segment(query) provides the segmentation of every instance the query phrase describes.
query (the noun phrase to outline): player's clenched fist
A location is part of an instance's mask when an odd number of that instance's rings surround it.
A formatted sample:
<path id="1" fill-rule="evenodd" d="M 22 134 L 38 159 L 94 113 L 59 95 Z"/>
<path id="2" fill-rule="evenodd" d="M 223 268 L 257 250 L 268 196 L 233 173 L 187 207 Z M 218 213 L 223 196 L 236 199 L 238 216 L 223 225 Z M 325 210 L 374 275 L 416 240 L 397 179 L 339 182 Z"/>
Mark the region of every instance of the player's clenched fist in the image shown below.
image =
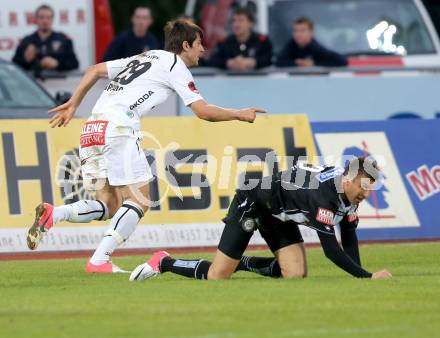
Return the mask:
<path id="1" fill-rule="evenodd" d="M 386 270 L 382 270 L 374 273 L 373 274 L 371 278 L 374 279 L 388 279 L 392 278 L 392 274 Z"/>
<path id="2" fill-rule="evenodd" d="M 259 113 L 266 113 L 266 110 L 260 108 L 256 108 L 252 107 L 254 108 L 246 108 L 238 110 L 238 117 L 240 121 L 245 121 L 251 123 L 253 123 L 256 117 L 256 114 Z"/>

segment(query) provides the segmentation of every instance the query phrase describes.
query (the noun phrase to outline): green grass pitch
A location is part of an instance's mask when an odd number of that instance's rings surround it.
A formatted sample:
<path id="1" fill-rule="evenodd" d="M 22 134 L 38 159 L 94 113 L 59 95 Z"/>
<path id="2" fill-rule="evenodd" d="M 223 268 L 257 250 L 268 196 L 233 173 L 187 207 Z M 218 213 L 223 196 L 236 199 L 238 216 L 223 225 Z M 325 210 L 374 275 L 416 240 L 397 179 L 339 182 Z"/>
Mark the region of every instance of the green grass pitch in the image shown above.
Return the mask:
<path id="1" fill-rule="evenodd" d="M 199 281 L 182 278 L 168 273 L 145 282 L 130 283 L 127 275 L 86 275 L 84 271 L 85 259 L 0 262 L 0 337 L 82 337 L 174 337 L 178 338 L 289 337 L 440 337 L 440 243 L 370 245 L 361 247 L 363 265 L 372 272 L 387 267 L 394 275 L 393 280 L 359 280 L 351 277 L 327 261 L 320 248 L 308 249 L 309 277 L 302 280 L 275 280 L 243 272 L 236 274 L 230 281 Z M 132 268 L 143 261 L 143 256 L 114 258 L 115 262 L 124 268 Z M 212 257 L 212 254 L 194 254 L 183 257 Z M 260 251 L 256 255 L 270 255 Z"/>

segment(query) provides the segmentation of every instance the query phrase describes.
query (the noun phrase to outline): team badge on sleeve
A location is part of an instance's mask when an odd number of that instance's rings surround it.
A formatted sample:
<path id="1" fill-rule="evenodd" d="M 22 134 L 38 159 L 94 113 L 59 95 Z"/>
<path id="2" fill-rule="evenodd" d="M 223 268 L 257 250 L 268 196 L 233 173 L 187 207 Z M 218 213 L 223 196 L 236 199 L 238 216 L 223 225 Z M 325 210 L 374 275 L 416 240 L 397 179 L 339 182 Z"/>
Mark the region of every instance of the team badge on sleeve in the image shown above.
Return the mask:
<path id="1" fill-rule="evenodd" d="M 329 225 L 333 225 L 334 218 L 335 214 L 330 210 L 323 208 L 318 208 L 318 211 L 316 216 L 316 220 L 322 223 Z"/>
<path id="2" fill-rule="evenodd" d="M 194 82 L 192 81 L 188 83 L 188 86 L 191 91 L 196 93 L 199 94 L 199 92 L 196 87 Z"/>

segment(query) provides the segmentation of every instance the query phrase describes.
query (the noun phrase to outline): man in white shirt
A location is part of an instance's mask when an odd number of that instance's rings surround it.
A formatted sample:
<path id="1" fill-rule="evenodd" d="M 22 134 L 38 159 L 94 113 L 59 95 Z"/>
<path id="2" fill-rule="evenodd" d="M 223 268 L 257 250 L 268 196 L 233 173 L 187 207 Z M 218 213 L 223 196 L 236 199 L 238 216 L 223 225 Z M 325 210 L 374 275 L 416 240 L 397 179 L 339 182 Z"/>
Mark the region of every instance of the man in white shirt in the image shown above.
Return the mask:
<path id="1" fill-rule="evenodd" d="M 165 50 L 154 50 L 131 57 L 94 65 L 88 69 L 69 101 L 51 110 L 55 114 L 50 122 L 51 127 L 66 126 L 73 117 L 77 108 L 88 91 L 100 78 L 107 78 L 111 80 L 93 108 L 92 114 L 84 125 L 80 138 L 80 154 L 83 178 L 87 181 L 93 181 L 96 188 L 96 200 L 81 200 L 72 204 L 55 207 L 47 203 L 37 205 L 35 221 L 29 230 L 27 242 L 30 249 L 35 249 L 45 233 L 55 224 L 62 221 L 81 223 L 111 218 L 109 229 L 85 268 L 87 272 L 109 273 L 124 272 L 110 261 L 113 251 L 133 233 L 140 219 L 148 209 L 149 199 L 149 181 L 153 178 L 144 153 L 139 144 L 141 139 L 140 126 L 140 116 L 166 100 L 175 91 L 199 118 L 212 122 L 238 120 L 253 123 L 257 112 L 265 112 L 260 108 L 227 109 L 208 104 L 197 91 L 191 74 L 187 67 L 196 66 L 204 51 L 202 43 L 203 33 L 198 26 L 185 20 L 176 20 L 168 23 L 165 28 Z"/>

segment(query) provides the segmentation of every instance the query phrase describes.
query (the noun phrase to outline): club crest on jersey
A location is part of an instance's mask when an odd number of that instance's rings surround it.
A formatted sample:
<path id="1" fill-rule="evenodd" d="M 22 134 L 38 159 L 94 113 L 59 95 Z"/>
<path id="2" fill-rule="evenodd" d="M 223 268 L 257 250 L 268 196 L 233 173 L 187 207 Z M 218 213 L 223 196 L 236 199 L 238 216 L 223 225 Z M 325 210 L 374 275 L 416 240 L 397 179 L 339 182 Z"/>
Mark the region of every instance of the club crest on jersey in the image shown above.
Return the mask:
<path id="1" fill-rule="evenodd" d="M 194 82 L 192 81 L 188 83 L 188 88 L 192 91 L 198 94 L 199 94 L 199 92 L 196 87 Z"/>
<path id="2" fill-rule="evenodd" d="M 316 216 L 316 220 L 322 223 L 329 225 L 333 225 L 333 222 L 335 214 L 330 210 L 323 208 L 318 208 L 318 211 Z"/>
<path id="3" fill-rule="evenodd" d="M 337 167 L 322 173 L 318 176 L 318 180 L 322 183 L 329 180 L 334 178 L 344 173 L 344 169 L 340 167 Z"/>

